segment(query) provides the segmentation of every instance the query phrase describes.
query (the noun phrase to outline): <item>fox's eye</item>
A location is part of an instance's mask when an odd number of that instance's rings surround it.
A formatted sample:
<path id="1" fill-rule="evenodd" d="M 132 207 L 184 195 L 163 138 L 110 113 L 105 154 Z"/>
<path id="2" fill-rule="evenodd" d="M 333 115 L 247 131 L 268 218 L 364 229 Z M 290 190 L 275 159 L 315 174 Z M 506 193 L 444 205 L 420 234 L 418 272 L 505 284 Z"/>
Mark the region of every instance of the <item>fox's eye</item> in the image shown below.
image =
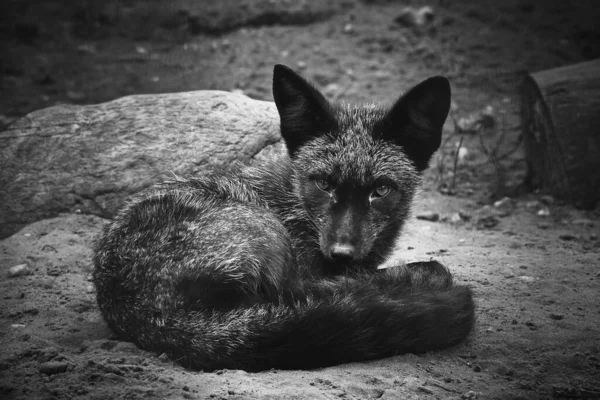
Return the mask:
<path id="1" fill-rule="evenodd" d="M 391 190 L 389 186 L 387 185 L 380 185 L 376 187 L 375 188 L 373 192 L 374 197 L 385 197 L 390 191 Z"/>
<path id="2" fill-rule="evenodd" d="M 331 190 L 331 186 L 327 180 L 325 179 L 316 179 L 315 182 L 316 186 L 321 190 L 328 192 Z"/>

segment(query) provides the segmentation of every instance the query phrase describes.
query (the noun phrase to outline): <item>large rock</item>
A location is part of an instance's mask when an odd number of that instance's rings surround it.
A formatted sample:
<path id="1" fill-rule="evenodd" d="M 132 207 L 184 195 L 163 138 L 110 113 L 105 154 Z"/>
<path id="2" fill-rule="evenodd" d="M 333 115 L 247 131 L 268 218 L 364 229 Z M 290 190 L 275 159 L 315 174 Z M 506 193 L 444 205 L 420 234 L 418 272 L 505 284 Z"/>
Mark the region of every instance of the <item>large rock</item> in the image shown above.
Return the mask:
<path id="1" fill-rule="evenodd" d="M 129 96 L 102 104 L 85 106 L 61 105 L 33 112 L 0 133 L 0 238 L 10 235 L 24 225 L 65 211 L 90 213 L 107 217 L 112 216 L 128 196 L 174 173 L 185 176 L 201 173 L 208 164 L 227 164 L 235 160 L 249 161 L 264 149 L 280 140 L 278 114 L 273 103 L 254 100 L 239 94 L 217 91 L 196 91 L 185 93 Z"/>

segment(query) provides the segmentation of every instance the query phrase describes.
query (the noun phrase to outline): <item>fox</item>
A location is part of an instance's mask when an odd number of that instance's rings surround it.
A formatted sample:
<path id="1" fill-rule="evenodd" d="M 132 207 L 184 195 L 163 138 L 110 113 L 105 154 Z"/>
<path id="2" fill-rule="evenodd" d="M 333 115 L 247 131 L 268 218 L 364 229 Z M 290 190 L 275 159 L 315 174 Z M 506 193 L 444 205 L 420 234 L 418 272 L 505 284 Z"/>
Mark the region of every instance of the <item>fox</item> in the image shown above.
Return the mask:
<path id="1" fill-rule="evenodd" d="M 441 76 L 430 77 L 406 92 L 390 107 L 374 104 L 330 103 L 318 89 L 287 66 L 277 64 L 273 70 L 273 97 L 280 120 L 280 132 L 287 151 L 258 165 L 215 166 L 196 176 L 171 178 L 132 196 L 104 229 L 95 245 L 93 279 L 102 316 L 117 337 L 169 358 L 187 368 L 198 370 L 240 369 L 253 372 L 268 369 L 311 369 L 413 353 L 421 353 L 455 346 L 469 336 L 475 322 L 472 288 L 455 284 L 448 268 L 434 260 L 381 267 L 393 252 L 430 159 L 441 144 L 443 126 L 449 112 L 451 96 L 449 80 Z"/>

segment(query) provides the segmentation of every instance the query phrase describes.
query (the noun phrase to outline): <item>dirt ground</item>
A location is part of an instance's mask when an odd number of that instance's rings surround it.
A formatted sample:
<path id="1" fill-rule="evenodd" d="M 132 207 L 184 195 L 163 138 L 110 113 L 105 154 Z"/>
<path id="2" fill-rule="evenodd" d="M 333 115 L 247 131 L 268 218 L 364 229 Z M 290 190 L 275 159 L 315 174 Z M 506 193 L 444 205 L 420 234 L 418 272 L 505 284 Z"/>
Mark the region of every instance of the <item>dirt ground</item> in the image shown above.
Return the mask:
<path id="1" fill-rule="evenodd" d="M 600 8 L 593 0 L 572 2 L 439 0 L 426 3 L 389 1 L 267 1 L 258 0 L 211 2 L 178 0 L 165 6 L 153 1 L 49 1 L 5 0 L 0 10 L 0 126 L 33 110 L 59 103 L 91 104 L 135 93 L 152 93 L 212 89 L 237 90 L 257 99 L 271 99 L 270 84 L 273 63 L 285 63 L 305 75 L 331 98 L 347 101 L 393 101 L 405 88 L 436 73 L 451 78 L 454 104 L 443 147 L 428 173 L 395 258 L 410 261 L 436 258 L 450 267 L 458 280 L 474 287 L 477 304 L 477 325 L 470 339 L 460 346 L 440 352 L 401 356 L 310 371 L 269 371 L 258 373 L 225 370 L 208 373 L 186 370 L 160 355 L 149 353 L 113 338 L 96 308 L 94 287 L 91 283 L 91 245 L 105 221 L 95 216 L 70 214 L 32 224 L 0 243 L 0 397 L 26 399 L 265 399 L 369 399 L 600 399 L 600 210 L 578 210 L 542 193 L 529 193 L 523 182 L 526 172 L 520 139 L 519 84 L 525 73 L 600 57 Z M 423 26 L 408 26 L 396 20 L 406 5 L 432 6 L 434 19 Z M 459 133 L 455 121 L 462 127 L 488 107 L 487 114 L 476 133 Z M 26 263 L 30 273 L 9 277 L 9 267 Z M 438 213 L 437 221 L 416 218 Z"/>

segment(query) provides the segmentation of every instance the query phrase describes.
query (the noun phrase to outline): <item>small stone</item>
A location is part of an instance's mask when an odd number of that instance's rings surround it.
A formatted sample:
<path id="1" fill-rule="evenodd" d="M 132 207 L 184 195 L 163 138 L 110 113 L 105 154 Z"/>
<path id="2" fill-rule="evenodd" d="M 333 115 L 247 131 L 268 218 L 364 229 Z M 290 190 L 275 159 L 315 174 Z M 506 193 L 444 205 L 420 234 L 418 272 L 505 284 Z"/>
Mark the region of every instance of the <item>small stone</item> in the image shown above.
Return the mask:
<path id="1" fill-rule="evenodd" d="M 508 197 L 505 197 L 493 203 L 494 207 L 499 208 L 509 205 L 510 205 L 511 201 L 512 200 Z"/>
<path id="2" fill-rule="evenodd" d="M 339 85 L 335 83 L 330 83 L 323 89 L 323 93 L 326 97 L 331 98 L 336 96 L 342 92 L 340 85 Z"/>
<path id="3" fill-rule="evenodd" d="M 547 207 L 543 207 L 537 211 L 537 215 L 540 216 L 545 217 L 550 216 L 550 211 Z"/>
<path id="4" fill-rule="evenodd" d="M 307 67 L 307 63 L 304 61 L 298 61 L 296 64 L 299 69 L 305 69 Z"/>
<path id="5" fill-rule="evenodd" d="M 563 316 L 565 315 L 552 313 L 548 315 L 550 316 L 549 317 L 554 320 L 561 320 L 565 317 Z"/>
<path id="6" fill-rule="evenodd" d="M 158 358 L 160 361 L 165 362 L 169 360 L 169 358 L 167 354 L 165 353 L 163 353 L 159 355 Z"/>
<path id="7" fill-rule="evenodd" d="M 577 239 L 577 237 L 571 234 L 563 234 L 558 237 L 562 240 L 568 241 L 572 241 Z"/>
<path id="8" fill-rule="evenodd" d="M 70 364 L 63 362 L 50 361 L 42 364 L 38 368 L 41 374 L 52 375 L 60 373 L 66 372 Z"/>
<path id="9" fill-rule="evenodd" d="M 456 224 L 464 222 L 459 213 L 454 213 L 450 218 L 450 222 L 453 224 Z"/>
<path id="10" fill-rule="evenodd" d="M 477 222 L 477 228 L 482 229 L 489 229 L 493 228 L 498 225 L 500 221 L 495 217 L 493 216 L 487 216 L 485 217 L 479 218 Z"/>
<path id="11" fill-rule="evenodd" d="M 468 392 L 462 395 L 461 394 L 461 399 L 466 400 L 471 400 L 478 399 L 478 396 L 476 392 L 474 391 L 468 391 Z"/>
<path id="12" fill-rule="evenodd" d="M 473 371 L 476 372 L 481 372 L 482 369 L 480 365 L 476 365 L 473 367 Z"/>
<path id="13" fill-rule="evenodd" d="M 354 32 L 354 28 L 352 24 L 348 23 L 344 25 L 343 32 L 347 34 L 350 34 Z"/>
<path id="14" fill-rule="evenodd" d="M 423 213 L 417 215 L 416 218 L 421 220 L 425 220 L 429 221 L 436 222 L 439 220 L 439 214 L 431 211 L 427 211 Z"/>
<path id="15" fill-rule="evenodd" d="M 394 20 L 398 24 L 408 27 L 420 27 L 430 23 L 433 21 L 434 17 L 433 9 L 429 6 L 425 6 L 420 8 L 406 7 L 400 13 Z"/>
<path id="16" fill-rule="evenodd" d="M 86 292 L 89 293 L 94 293 L 95 291 L 95 286 L 93 285 L 87 285 L 86 288 Z"/>
<path id="17" fill-rule="evenodd" d="M 8 277 L 15 277 L 29 275 L 33 273 L 27 264 L 20 264 L 14 266 L 9 269 L 8 273 Z"/>
<path id="18" fill-rule="evenodd" d="M 458 214 L 462 220 L 467 221 L 471 220 L 472 216 L 467 212 L 461 209 L 462 210 L 459 210 Z"/>
<path id="19" fill-rule="evenodd" d="M 518 279 L 522 280 L 522 281 L 530 283 L 535 281 L 535 278 L 530 276 L 519 276 Z"/>

